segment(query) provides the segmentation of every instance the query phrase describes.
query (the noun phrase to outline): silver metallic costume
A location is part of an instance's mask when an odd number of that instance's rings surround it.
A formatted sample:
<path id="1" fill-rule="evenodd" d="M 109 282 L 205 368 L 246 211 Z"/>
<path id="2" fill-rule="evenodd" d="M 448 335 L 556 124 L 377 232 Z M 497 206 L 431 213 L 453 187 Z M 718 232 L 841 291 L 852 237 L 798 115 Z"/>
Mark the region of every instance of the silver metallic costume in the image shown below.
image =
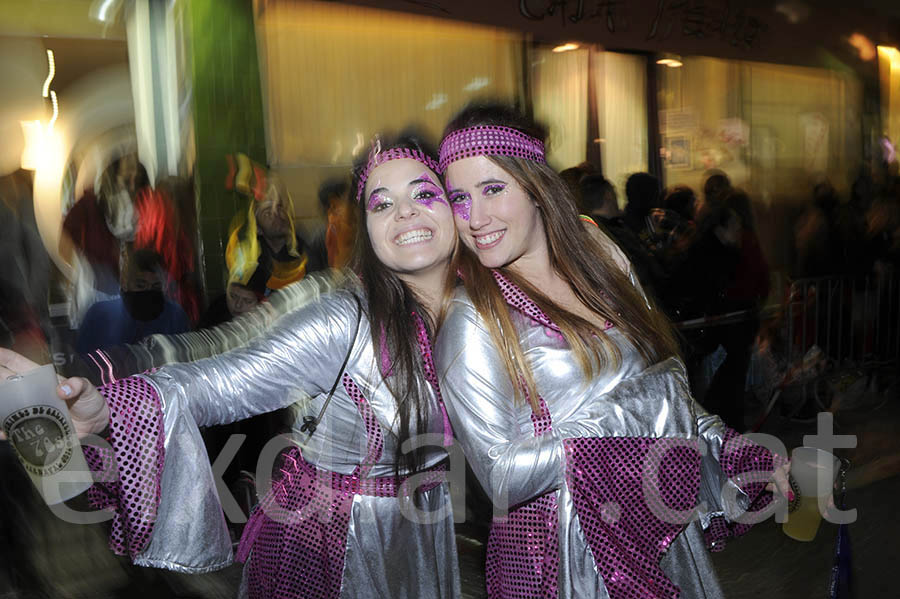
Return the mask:
<path id="1" fill-rule="evenodd" d="M 494 273 L 508 302 L 523 350 L 533 369 L 536 385 L 553 425 L 542 434 L 537 432 L 538 422 L 528 402 L 515 402 L 514 388 L 482 318 L 463 289 L 457 292 L 435 346 L 435 359 L 441 388 L 454 430 L 479 481 L 497 506 L 503 508 L 532 503 L 549 494 L 558 511 L 558 576 L 555 585 L 560 597 L 613 597 L 597 565 L 606 557 L 594 554 L 582 528 L 567 481 L 565 440 L 574 438 L 699 439 L 708 450 L 700 465 L 701 481 L 694 493 L 708 505 L 705 511 L 665 545 L 667 549 L 660 565 L 672 583 L 681 588 L 681 599 L 717 598 L 723 596 L 708 553 L 704 532 L 713 517 L 733 519 L 747 508 L 751 499 L 727 477 L 718 463 L 728 434 L 719 417 L 707 414 L 691 397 L 682 363 L 673 358 L 649 368 L 632 343 L 614 327 L 605 332 L 622 353 L 619 366 L 586 379 L 571 349 L 552 324 L 535 317 L 536 306 L 521 307 L 522 292 L 516 288 L 507 294 L 502 277 Z M 491 596 L 514 596 L 518 592 L 505 590 Z M 489 558 L 487 585 L 491 586 L 491 566 Z M 614 470 L 619 466 L 608 463 L 604 468 Z"/>
<path id="2" fill-rule="evenodd" d="M 163 567 L 185 572 L 204 572 L 224 567 L 232 561 L 230 540 L 198 427 L 227 423 L 291 405 L 296 415 L 294 430 L 304 460 L 321 470 L 349 476 L 367 457 L 367 425 L 344 385 L 339 384 L 313 436 L 299 430 L 304 416 L 317 416 L 348 352 L 345 374 L 358 388 L 377 420 L 384 444 L 378 461 L 368 470 L 367 477 L 392 477 L 398 426 L 396 403 L 379 369 L 380 354 L 372 345 L 370 323 L 364 313 L 354 337 L 358 308 L 353 296 L 364 294 L 357 284 L 335 290 L 322 278 L 310 277 L 297 284 L 304 301 L 294 301 L 299 307 L 279 318 L 270 329 L 239 349 L 195 362 L 169 365 L 143 377 L 151 383 L 161 397 L 165 434 L 165 463 L 161 482 L 162 496 L 151 540 L 135 561 L 139 564 Z M 401 500 L 355 493 L 350 507 L 340 597 L 455 597 L 459 595 L 458 569 L 449 492 L 445 483 L 421 493 L 419 510 L 447 514 L 435 524 L 417 524 L 401 514 Z M 443 433 L 442 416 L 433 388 L 424 381 L 419 381 L 429 402 L 428 430 L 410 433 Z M 440 444 L 425 450 L 423 467 L 432 468 L 447 457 Z"/>

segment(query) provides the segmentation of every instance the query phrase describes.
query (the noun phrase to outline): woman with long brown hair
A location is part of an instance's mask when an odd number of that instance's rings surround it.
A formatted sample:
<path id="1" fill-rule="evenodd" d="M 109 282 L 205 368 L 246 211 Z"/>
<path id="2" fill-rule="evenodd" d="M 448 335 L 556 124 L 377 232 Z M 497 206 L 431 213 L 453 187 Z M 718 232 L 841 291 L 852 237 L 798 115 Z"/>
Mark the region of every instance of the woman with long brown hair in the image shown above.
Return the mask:
<path id="1" fill-rule="evenodd" d="M 270 457 L 287 445 L 279 475 L 248 521 L 236 557 L 245 564 L 241 595 L 253 598 L 296 598 L 457 597 L 460 593 L 449 491 L 442 470 L 447 453 L 440 443 L 410 451 L 406 446 L 416 435 L 435 434 L 447 446 L 453 439 L 435 379 L 430 342 L 440 322 L 447 285 L 456 284 L 451 262 L 458 243 L 453 220 L 433 157 L 415 138 L 403 137 L 395 141 L 379 141 L 358 168 L 354 190 L 361 224 L 354 273 L 340 286 L 313 274 L 290 289 L 306 299 L 245 346 L 201 361 L 172 364 L 95 389 L 86 379 L 68 378 L 58 392 L 70 402 L 73 421 L 80 434 L 101 433 L 107 426 L 119 477 L 110 485 L 98 485 L 90 494 L 95 506 L 115 511 L 110 545 L 137 563 L 185 572 L 208 572 L 230 564 L 232 551 L 220 505 L 197 427 L 226 423 L 291 405 L 295 415 L 291 440 L 268 448 Z M 0 350 L 0 377 L 35 365 L 7 350 Z M 261 456 L 259 478 L 268 466 Z"/>
<path id="2" fill-rule="evenodd" d="M 643 294 L 624 256 L 599 230 L 583 227 L 566 184 L 545 164 L 543 130 L 515 111 L 495 104 L 465 108 L 447 127 L 439 159 L 462 243 L 459 272 L 466 290 L 456 292 L 435 348 L 439 377 L 454 430 L 475 473 L 501 513 L 494 519 L 486 555 L 489 597 L 673 597 L 717 597 L 721 594 L 704 545 L 720 547 L 724 538 L 743 529 L 732 522 L 745 508 L 755 512 L 772 501 L 765 480 L 737 484 L 729 481 L 746 470 L 771 471 L 781 459 L 724 427 L 718 417 L 707 414 L 692 400 L 671 325 Z M 706 502 L 697 521 L 694 510 L 698 498 Z"/>

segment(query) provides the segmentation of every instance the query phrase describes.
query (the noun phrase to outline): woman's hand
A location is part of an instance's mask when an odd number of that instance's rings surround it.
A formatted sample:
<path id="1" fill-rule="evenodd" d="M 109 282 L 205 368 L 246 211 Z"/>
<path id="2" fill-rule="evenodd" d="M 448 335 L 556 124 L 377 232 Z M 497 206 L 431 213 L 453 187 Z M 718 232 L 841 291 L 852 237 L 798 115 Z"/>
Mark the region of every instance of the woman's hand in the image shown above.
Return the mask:
<path id="1" fill-rule="evenodd" d="M 793 498 L 793 493 L 789 482 L 790 462 L 785 462 L 782 466 L 778 467 L 773 473 L 772 477 L 772 481 L 767 484 L 766 490 L 771 492 L 780 494 L 792 502 Z"/>
<path id="2" fill-rule="evenodd" d="M 102 432 L 109 424 L 109 411 L 105 400 L 88 380 L 80 377 L 74 377 L 66 379 L 59 377 L 59 384 L 56 391 L 59 397 L 67 403 L 73 424 L 79 437 Z M 25 373 L 40 366 L 12 350 L 0 348 L 0 380 L 4 380 L 9 376 Z M 0 430 L 0 439 L 5 439 L 5 435 Z"/>

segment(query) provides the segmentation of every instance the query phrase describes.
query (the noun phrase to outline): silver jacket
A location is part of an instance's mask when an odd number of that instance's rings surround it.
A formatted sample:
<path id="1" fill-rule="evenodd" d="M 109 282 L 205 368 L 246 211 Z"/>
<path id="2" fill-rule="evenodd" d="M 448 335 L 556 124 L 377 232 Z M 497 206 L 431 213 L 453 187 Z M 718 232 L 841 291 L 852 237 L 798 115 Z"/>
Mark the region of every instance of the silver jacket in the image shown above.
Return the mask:
<path id="1" fill-rule="evenodd" d="M 435 346 L 435 360 L 443 396 L 457 439 L 485 491 L 501 509 L 528 501 L 553 490 L 557 493 L 560 556 L 558 585 L 560 597 L 609 597 L 579 524 L 565 479 L 563 439 L 584 436 L 675 437 L 704 440 L 709 450 L 701 466 L 702 477 L 700 499 L 707 502 L 708 511 L 688 526 L 671 545 L 660 565 L 672 581 L 682 589 L 682 598 L 713 598 L 722 596 L 702 534 L 712 515 L 738 516 L 749 503 L 748 498 L 724 476 L 716 461 L 721 452 L 725 430 L 720 418 L 707 414 L 691 397 L 682 363 L 673 358 L 649 368 L 636 349 L 616 328 L 606 331 L 621 353 L 620 365 L 587 379 L 565 340 L 515 309 L 509 308 L 527 359 L 532 366 L 537 387 L 552 417 L 552 431 L 535 437 L 528 402 L 514 402 L 515 392 L 485 324 L 465 292 L 458 290 Z"/>
<path id="2" fill-rule="evenodd" d="M 350 475 L 367 454 L 365 425 L 354 402 L 339 383 L 314 435 L 300 432 L 303 416 L 317 416 L 348 352 L 349 356 L 345 371 L 361 390 L 381 425 L 384 444 L 381 460 L 368 471 L 371 477 L 393 476 L 395 443 L 398 426 L 396 403 L 379 370 L 368 320 L 363 312 L 356 334 L 358 309 L 354 293 L 366 309 L 358 284 L 332 290 L 324 279 L 312 277 L 297 284 L 294 300 L 298 307 L 278 318 L 268 330 L 242 347 L 199 361 L 166 366 L 146 377 L 158 391 L 163 403 L 166 455 L 162 481 L 162 498 L 153 537 L 137 562 L 188 572 L 202 572 L 224 567 L 232 561 L 231 547 L 222 513 L 233 501 L 219 479 L 214 477 L 197 427 L 228 423 L 291 405 L 295 414 L 294 435 L 306 460 L 323 469 Z M 355 495 L 348 532 L 341 597 L 454 597 L 459 596 L 458 569 L 449 492 L 445 483 L 422 494 L 420 511 L 448 514 L 434 524 L 416 524 L 401 514 L 398 499 Z M 430 405 L 427 432 L 440 439 L 443 431 L 441 414 L 430 384 L 420 381 Z M 432 467 L 447 457 L 439 441 L 426 451 L 423 466 Z M 256 480 L 263 481 L 272 461 L 262 466 Z M 275 440 L 271 455 L 286 444 Z"/>

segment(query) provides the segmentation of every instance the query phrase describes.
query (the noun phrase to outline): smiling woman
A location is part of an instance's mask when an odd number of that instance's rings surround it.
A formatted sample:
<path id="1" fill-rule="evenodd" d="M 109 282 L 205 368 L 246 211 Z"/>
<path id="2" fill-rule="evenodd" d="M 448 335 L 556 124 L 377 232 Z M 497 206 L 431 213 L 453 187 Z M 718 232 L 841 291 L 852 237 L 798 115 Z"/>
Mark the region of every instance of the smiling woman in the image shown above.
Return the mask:
<path id="1" fill-rule="evenodd" d="M 455 245 L 456 234 L 451 211 L 436 173 L 412 158 L 400 158 L 377 166 L 369 175 L 365 188 L 366 225 L 371 239 L 380 241 L 374 248 L 376 254 L 384 265 L 396 271 L 409 285 L 421 287 L 416 281 L 436 273 L 442 279 L 448 263 L 447 258 Z"/>
<path id="2" fill-rule="evenodd" d="M 593 238 L 579 220 L 573 199 L 562 180 L 546 163 L 543 130 L 506 106 L 475 106 L 466 109 L 449 125 L 439 154 L 462 242 L 459 263 L 464 287 L 455 296 L 435 348 L 435 361 L 455 434 L 477 477 L 503 517 L 494 520 L 487 548 L 487 584 L 490 597 L 673 597 L 708 599 L 722 596 L 704 544 L 720 549 L 725 538 L 746 530 L 743 510 L 771 503 L 765 481 L 780 459 L 724 426 L 720 418 L 706 413 L 692 399 L 669 322 L 644 297 L 623 254 L 602 233 Z M 752 469 L 760 478 L 737 478 Z"/>
<path id="3" fill-rule="evenodd" d="M 453 218 L 432 158 L 415 139 L 377 144 L 357 171 L 358 209 L 367 226 L 359 235 L 354 275 L 341 282 L 314 273 L 289 288 L 302 300 L 270 329 L 238 349 L 200 361 L 173 364 L 96 389 L 84 379 L 70 378 L 58 391 L 70 401 L 73 421 L 80 432 L 101 432 L 107 425 L 115 454 L 95 458 L 114 459 L 119 471 L 130 473 L 112 485 L 98 485 L 91 497 L 97 509 L 115 509 L 110 545 L 139 564 L 190 572 L 207 572 L 230 564 L 232 549 L 221 511 L 232 517 L 227 500 L 221 505 L 197 427 L 222 424 L 295 404 L 296 417 L 289 442 L 278 436 L 262 453 L 271 457 L 287 443 L 279 476 L 247 521 L 236 558 L 246 563 L 240 597 L 292 597 L 305 598 L 458 597 L 460 593 L 449 489 L 443 472 L 452 434 L 436 381 L 430 343 L 441 320 L 442 300 L 456 280 L 451 265 L 456 242 Z M 0 351 L 0 373 L 36 366 L 9 352 Z M 415 435 L 424 435 L 413 451 L 400 451 Z M 261 456 L 259 476 L 268 477 L 273 468 Z M 191 522 L 191 535 L 184 535 L 184 522 Z M 145 424 L 132 426 L 136 416 Z"/>

